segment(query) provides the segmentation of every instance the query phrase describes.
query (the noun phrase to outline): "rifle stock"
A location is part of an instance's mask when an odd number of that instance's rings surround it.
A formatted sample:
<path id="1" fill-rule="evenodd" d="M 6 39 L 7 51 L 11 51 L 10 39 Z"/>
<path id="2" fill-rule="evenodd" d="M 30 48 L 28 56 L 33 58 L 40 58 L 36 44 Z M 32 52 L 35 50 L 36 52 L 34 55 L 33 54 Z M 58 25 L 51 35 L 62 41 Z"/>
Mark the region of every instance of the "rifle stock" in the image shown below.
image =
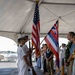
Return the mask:
<path id="1" fill-rule="evenodd" d="M 29 58 L 31 66 L 32 64 L 32 57 L 31 59 L 32 55 L 30 53 Z M 32 68 L 32 72 L 33 74 L 31 75 L 37 75 L 33 67 Z M 31 51 L 30 44 L 30 40 L 29 43 L 29 51 Z M 32 45 L 32 47 L 33 47 L 33 46 Z"/>

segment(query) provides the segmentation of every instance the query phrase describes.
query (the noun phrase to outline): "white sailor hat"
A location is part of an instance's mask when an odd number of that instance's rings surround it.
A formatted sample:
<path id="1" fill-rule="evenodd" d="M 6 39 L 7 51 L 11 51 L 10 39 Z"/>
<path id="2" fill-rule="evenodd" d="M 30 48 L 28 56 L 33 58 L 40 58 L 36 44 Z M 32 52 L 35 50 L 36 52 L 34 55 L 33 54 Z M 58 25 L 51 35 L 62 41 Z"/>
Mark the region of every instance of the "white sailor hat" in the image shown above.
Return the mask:
<path id="1" fill-rule="evenodd" d="M 24 39 L 26 37 L 23 36 L 19 36 L 21 37 L 18 37 L 17 41 L 18 39 L 18 41 Z"/>
<path id="2" fill-rule="evenodd" d="M 28 35 L 20 35 L 22 36 L 18 37 L 18 40 L 25 39 L 25 40 L 28 39 Z"/>

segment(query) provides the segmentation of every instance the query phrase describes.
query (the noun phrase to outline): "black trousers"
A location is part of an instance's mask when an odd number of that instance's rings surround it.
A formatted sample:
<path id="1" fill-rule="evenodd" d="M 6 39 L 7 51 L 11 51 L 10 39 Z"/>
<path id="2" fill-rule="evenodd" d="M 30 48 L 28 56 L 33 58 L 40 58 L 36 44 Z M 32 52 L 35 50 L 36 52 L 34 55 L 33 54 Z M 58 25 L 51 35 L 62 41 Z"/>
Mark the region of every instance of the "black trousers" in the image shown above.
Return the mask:
<path id="1" fill-rule="evenodd" d="M 48 72 L 47 71 L 46 63 L 46 59 L 44 59 L 44 73 Z"/>

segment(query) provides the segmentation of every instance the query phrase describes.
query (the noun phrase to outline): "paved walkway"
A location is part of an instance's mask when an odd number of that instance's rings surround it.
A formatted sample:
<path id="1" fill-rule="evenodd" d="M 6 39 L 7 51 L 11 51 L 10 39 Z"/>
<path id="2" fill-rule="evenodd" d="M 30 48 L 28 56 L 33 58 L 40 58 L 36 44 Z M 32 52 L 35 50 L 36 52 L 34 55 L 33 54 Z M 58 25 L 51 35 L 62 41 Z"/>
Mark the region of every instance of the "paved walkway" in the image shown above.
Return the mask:
<path id="1" fill-rule="evenodd" d="M 17 68 L 1 68 L 0 71 L 0 75 L 18 75 L 18 71 Z M 42 75 L 44 74 L 40 71 L 42 70 L 37 69 L 39 68 L 34 67 L 35 71 L 36 71 L 37 75 Z M 32 75 L 31 72 L 30 70 L 30 75 Z"/>

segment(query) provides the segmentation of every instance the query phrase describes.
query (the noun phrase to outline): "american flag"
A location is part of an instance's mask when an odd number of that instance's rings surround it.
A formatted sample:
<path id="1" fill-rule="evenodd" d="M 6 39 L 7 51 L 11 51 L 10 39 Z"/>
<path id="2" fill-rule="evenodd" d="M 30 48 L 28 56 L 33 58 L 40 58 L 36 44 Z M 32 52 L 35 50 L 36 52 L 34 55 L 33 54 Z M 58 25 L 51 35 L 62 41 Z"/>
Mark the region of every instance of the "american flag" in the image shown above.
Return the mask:
<path id="1" fill-rule="evenodd" d="M 59 49 L 58 36 L 58 21 L 56 21 L 56 22 L 53 27 L 52 27 L 48 33 L 48 34 L 45 38 L 45 40 L 47 44 L 51 51 L 55 54 L 56 58 L 56 63 L 59 68 Z"/>
<path id="2" fill-rule="evenodd" d="M 40 53 L 40 25 L 39 12 L 39 8 L 37 0 L 36 3 L 34 15 L 32 28 L 32 43 L 36 50 L 35 51 L 37 57 Z"/>

